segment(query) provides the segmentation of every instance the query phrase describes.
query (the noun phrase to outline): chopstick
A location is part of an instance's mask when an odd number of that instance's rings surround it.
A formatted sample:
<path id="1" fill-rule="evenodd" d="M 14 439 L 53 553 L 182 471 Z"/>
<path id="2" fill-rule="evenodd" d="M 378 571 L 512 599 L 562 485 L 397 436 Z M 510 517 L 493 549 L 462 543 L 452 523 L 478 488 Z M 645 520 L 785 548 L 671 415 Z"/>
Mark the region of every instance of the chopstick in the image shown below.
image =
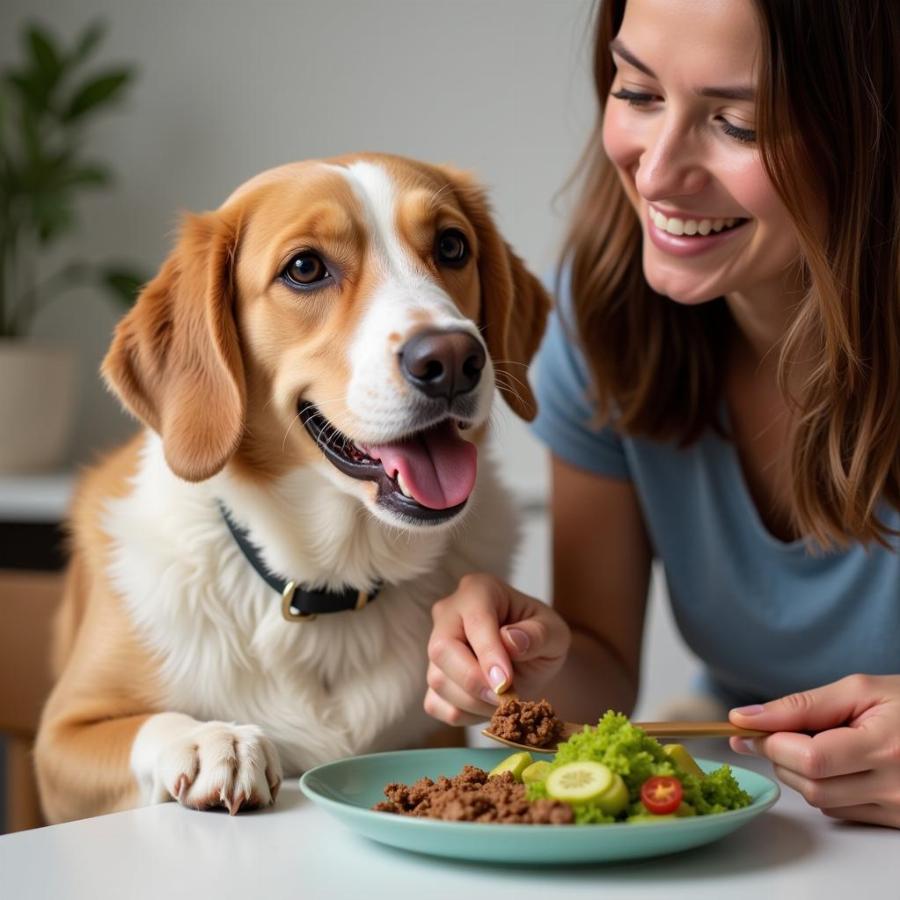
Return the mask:
<path id="1" fill-rule="evenodd" d="M 671 721 L 669 722 L 634 722 L 633 724 L 643 730 L 650 736 L 656 738 L 670 738 L 679 737 L 688 738 L 711 737 L 766 737 L 770 732 L 742 728 L 725 721 L 692 722 L 684 721 Z"/>

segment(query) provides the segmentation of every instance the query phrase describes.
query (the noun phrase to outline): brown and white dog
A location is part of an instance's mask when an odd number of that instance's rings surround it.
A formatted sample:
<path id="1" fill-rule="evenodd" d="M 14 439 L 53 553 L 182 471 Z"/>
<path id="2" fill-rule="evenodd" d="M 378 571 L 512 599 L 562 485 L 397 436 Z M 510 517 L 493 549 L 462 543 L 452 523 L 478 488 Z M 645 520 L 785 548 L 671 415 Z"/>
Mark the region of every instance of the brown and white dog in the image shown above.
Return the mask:
<path id="1" fill-rule="evenodd" d="M 550 299 L 496 232 L 481 189 L 462 173 L 395 157 L 363 155 L 285 165 L 244 183 L 217 211 L 187 218 L 176 248 L 116 331 L 102 371 L 110 386 L 146 429 L 83 476 L 72 510 L 72 555 L 57 637 L 58 681 L 45 709 L 35 752 L 43 809 L 54 822 L 175 798 L 189 807 L 238 809 L 272 803 L 284 771 L 293 774 L 326 760 L 361 752 L 420 744 L 435 725 L 422 710 L 431 606 L 471 570 L 506 574 L 516 538 L 515 515 L 488 459 L 475 460 L 485 440 L 496 383 L 518 416 L 531 419 L 536 407 L 524 374 L 543 332 Z M 307 617 L 294 601 L 295 586 L 319 602 L 320 615 Z"/>

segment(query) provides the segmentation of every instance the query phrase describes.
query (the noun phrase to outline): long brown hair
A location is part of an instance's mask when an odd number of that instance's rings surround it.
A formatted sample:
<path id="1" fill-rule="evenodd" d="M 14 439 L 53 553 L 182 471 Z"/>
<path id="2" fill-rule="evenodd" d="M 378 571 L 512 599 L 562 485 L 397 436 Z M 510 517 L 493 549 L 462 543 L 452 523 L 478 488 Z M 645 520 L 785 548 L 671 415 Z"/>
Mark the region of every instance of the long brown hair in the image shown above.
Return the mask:
<path id="1" fill-rule="evenodd" d="M 816 363 L 805 383 L 790 396 L 795 418 L 791 447 L 792 513 L 797 529 L 823 546 L 856 540 L 885 542 L 894 533 L 878 516 L 881 501 L 900 508 L 900 6 L 893 0 L 755 0 L 762 41 L 757 103 L 758 146 L 765 170 L 793 219 L 799 239 L 806 292 L 780 348 L 779 381 L 787 397 L 787 369 L 801 347 L 814 349 Z M 614 409 L 617 427 L 625 433 L 690 445 L 708 428 L 723 431 L 719 416 L 726 335 L 732 321 L 722 298 L 692 307 L 674 303 L 654 292 L 642 276 L 641 228 L 601 142 L 602 115 L 616 71 L 608 47 L 623 21 L 625 0 L 603 0 L 597 16 L 594 50 L 594 78 L 599 104 L 598 120 L 581 164 L 581 191 L 561 258 L 570 271 L 575 326 L 591 370 L 597 414 L 607 420 Z M 828 211 L 824 230 L 805 201 L 813 190 Z"/>

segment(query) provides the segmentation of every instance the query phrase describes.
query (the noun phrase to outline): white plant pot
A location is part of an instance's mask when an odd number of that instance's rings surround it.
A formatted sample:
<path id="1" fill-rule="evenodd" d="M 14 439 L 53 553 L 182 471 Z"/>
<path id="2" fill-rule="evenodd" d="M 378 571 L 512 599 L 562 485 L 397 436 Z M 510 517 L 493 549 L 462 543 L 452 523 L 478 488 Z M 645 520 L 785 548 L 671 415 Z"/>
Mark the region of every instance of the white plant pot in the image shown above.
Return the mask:
<path id="1" fill-rule="evenodd" d="M 32 344 L 23 340 L 0 340 L 0 472 L 20 474 L 58 469 L 65 466 L 74 421 L 77 396 L 77 359 L 75 351 L 68 347 Z"/>

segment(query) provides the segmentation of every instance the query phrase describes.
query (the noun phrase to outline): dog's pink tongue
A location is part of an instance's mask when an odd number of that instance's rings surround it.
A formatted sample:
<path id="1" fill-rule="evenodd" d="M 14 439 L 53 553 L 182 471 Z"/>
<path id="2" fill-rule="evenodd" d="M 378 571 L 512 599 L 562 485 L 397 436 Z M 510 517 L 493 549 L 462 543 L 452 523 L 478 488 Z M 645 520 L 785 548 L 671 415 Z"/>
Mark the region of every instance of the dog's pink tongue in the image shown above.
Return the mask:
<path id="1" fill-rule="evenodd" d="M 369 457 L 380 461 L 387 474 L 392 478 L 399 474 L 407 491 L 423 506 L 434 509 L 446 509 L 464 502 L 470 495 L 475 483 L 477 463 L 477 449 L 473 444 L 461 438 L 450 421 L 404 441 L 364 448 Z"/>

